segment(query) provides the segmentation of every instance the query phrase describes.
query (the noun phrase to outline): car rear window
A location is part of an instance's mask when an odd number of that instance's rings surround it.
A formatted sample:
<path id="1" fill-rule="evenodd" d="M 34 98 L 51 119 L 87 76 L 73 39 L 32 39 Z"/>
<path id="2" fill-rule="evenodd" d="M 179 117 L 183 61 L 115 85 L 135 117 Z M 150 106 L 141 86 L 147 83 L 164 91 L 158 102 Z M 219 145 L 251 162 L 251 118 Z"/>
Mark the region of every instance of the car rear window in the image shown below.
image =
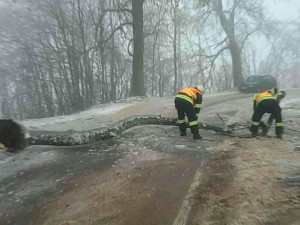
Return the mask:
<path id="1" fill-rule="evenodd" d="M 261 77 L 259 76 L 251 76 L 246 80 L 249 81 L 254 81 L 261 80 Z"/>
<path id="2" fill-rule="evenodd" d="M 272 80 L 272 77 L 270 76 L 263 76 L 263 79 L 266 80 Z"/>

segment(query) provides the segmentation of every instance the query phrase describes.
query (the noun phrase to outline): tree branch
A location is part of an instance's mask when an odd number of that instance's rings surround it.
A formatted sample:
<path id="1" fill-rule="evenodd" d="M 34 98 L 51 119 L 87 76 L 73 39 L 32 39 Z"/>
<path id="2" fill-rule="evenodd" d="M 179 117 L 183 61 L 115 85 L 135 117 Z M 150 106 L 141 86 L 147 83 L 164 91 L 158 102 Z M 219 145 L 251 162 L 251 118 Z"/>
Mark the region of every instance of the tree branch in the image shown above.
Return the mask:
<path id="1" fill-rule="evenodd" d="M 114 36 L 115 32 L 123 28 L 123 26 L 132 25 L 132 22 L 126 22 L 122 24 L 121 24 L 113 30 L 113 32 L 107 37 L 109 38 L 107 38 L 103 41 L 100 43 L 102 44 L 107 42 Z M 99 47 L 99 43 L 98 42 L 97 46 L 90 47 L 87 51 L 89 52 L 90 51 L 94 49 Z"/>
<path id="2" fill-rule="evenodd" d="M 132 13 L 132 10 L 128 9 L 107 9 L 103 12 L 125 12 Z"/>
<path id="3" fill-rule="evenodd" d="M 239 4 L 241 0 L 235 0 L 230 13 L 230 17 L 229 18 L 232 23 L 234 23 L 234 21 L 235 11 Z"/>
<path id="4" fill-rule="evenodd" d="M 128 54 L 132 57 L 133 57 L 133 55 L 130 51 L 130 46 L 133 41 L 133 39 L 131 39 L 128 44 L 127 49 Z"/>
<path id="5" fill-rule="evenodd" d="M 216 44 L 209 46 L 208 45 L 209 48 L 214 47 L 214 49 L 215 49 L 221 45 L 225 42 L 227 41 L 228 37 L 226 36 L 222 41 Z"/>
<path id="6" fill-rule="evenodd" d="M 254 30 L 247 34 L 241 43 L 240 52 L 241 52 L 243 48 L 245 43 L 249 36 L 259 30 L 258 28 Z"/>
<path id="7" fill-rule="evenodd" d="M 212 56 L 213 58 L 211 62 L 210 70 L 209 71 L 209 75 L 206 81 L 205 80 L 205 85 L 208 81 L 208 80 L 211 76 L 212 67 L 214 63 L 214 62 L 221 53 L 225 50 L 229 48 L 230 47 L 226 46 L 224 47 L 218 51 L 215 55 Z"/>
<path id="8" fill-rule="evenodd" d="M 102 42 L 105 43 L 111 39 L 115 33 L 117 31 L 121 29 L 125 26 L 130 25 L 132 25 L 132 22 L 126 22 L 121 24 L 108 36 L 109 37 Z"/>

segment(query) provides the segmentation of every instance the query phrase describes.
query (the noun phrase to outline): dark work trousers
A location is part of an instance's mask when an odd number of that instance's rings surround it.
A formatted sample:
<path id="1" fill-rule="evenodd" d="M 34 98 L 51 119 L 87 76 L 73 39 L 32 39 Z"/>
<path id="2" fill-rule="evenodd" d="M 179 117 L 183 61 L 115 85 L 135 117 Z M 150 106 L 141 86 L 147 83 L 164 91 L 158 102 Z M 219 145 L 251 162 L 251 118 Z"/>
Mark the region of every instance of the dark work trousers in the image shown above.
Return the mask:
<path id="1" fill-rule="evenodd" d="M 281 109 L 277 100 L 275 99 L 265 99 L 267 100 L 262 100 L 256 107 L 254 112 L 252 118 L 251 132 L 254 134 L 258 133 L 259 123 L 262 117 L 265 113 L 271 113 L 276 122 L 276 133 L 277 135 L 281 135 L 283 132 L 283 126 L 281 113 Z"/>
<path id="2" fill-rule="evenodd" d="M 178 121 L 183 121 L 185 118 L 185 114 L 187 117 L 189 122 L 189 126 L 191 130 L 192 134 L 199 134 L 198 126 L 197 122 L 196 125 L 197 119 L 194 107 L 191 103 L 183 99 L 179 98 L 175 98 L 175 108 L 177 109 L 178 117 Z M 187 128 L 187 124 L 184 122 L 182 123 L 178 123 L 180 131 L 183 132 L 185 132 Z"/>

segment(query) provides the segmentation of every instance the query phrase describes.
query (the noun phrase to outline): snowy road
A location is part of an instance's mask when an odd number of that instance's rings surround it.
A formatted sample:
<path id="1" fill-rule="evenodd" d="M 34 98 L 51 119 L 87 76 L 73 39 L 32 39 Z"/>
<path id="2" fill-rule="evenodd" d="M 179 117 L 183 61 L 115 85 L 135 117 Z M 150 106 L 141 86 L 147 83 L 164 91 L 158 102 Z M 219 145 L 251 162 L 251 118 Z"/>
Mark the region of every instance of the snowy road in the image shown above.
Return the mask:
<path id="1" fill-rule="evenodd" d="M 162 98 L 154 97 L 149 98 L 131 98 L 123 102 L 100 105 L 88 110 L 75 114 L 71 115 L 54 117 L 50 118 L 38 119 L 19 121 L 30 130 L 43 130 L 56 131 L 77 130 L 81 131 L 84 130 L 88 130 L 101 127 L 109 126 L 117 121 L 122 120 L 135 115 L 159 115 L 176 117 L 176 112 L 174 106 L 174 97 L 168 97 Z M 204 95 L 203 107 L 205 111 L 212 106 L 221 104 L 223 112 L 232 111 L 232 108 L 230 104 L 231 101 L 239 99 L 246 105 L 251 102 L 251 98 L 252 94 L 244 94 L 233 91 L 216 94 L 212 94 Z M 200 115 L 205 117 L 211 113 L 202 114 Z M 249 101 L 245 101 L 246 98 Z"/>
<path id="2" fill-rule="evenodd" d="M 300 152 L 294 150 L 296 145 L 300 145 L 299 138 L 300 119 L 299 115 L 300 108 L 299 89 L 289 90 L 287 97 L 282 103 L 284 119 L 287 125 L 285 140 L 280 141 L 274 138 L 242 140 L 220 136 L 211 131 L 200 131 L 206 140 L 192 141 L 191 135 L 179 138 L 177 127 L 151 126 L 143 126 L 130 129 L 118 137 L 104 142 L 74 147 L 33 146 L 16 155 L 8 155 L 0 154 L 0 224 L 80 224 L 84 225 L 93 224 L 193 224 L 269 224 L 292 225 L 300 223 L 300 182 L 297 178 L 300 166 Z M 204 120 L 218 121 L 217 112 L 230 124 L 250 120 L 252 105 L 251 94 L 207 95 L 200 115 Z M 134 104 L 120 109 L 105 119 L 112 122 L 131 115 L 154 114 L 170 116 L 176 116 L 172 98 L 150 98 L 141 100 Z M 51 125 L 54 130 L 62 126 L 60 121 Z M 45 125 L 35 120 L 35 126 L 39 128 Z M 92 120 L 85 120 L 89 124 L 84 127 L 94 126 Z M 102 123 L 101 115 L 95 115 Z M 69 129 L 72 120 L 67 121 Z"/>

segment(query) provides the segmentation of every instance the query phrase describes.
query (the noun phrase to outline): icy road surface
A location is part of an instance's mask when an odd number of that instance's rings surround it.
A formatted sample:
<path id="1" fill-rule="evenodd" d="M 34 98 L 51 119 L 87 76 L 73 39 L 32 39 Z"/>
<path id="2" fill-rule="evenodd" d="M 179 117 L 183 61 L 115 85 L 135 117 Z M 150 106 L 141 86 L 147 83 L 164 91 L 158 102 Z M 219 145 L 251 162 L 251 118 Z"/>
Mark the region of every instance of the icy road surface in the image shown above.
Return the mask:
<path id="1" fill-rule="evenodd" d="M 119 136 L 104 142 L 72 147 L 32 146 L 17 154 L 8 154 L 0 153 L 0 224 L 38 224 L 57 225 L 76 224 L 84 225 L 95 224 L 129 224 L 188 225 L 207 224 L 213 225 L 228 224 L 252 224 L 293 225 L 300 224 L 300 93 L 299 89 L 288 90 L 287 96 L 282 102 L 283 116 L 286 127 L 283 141 L 274 138 L 274 128 L 270 132 L 270 138 L 241 139 L 223 136 L 207 130 L 200 130 L 205 140 L 192 141 L 192 136 L 180 137 L 178 127 L 166 126 L 143 126 L 130 129 Z M 205 95 L 203 108 L 200 115 L 201 119 L 220 123 L 217 113 L 221 114 L 227 124 L 243 124 L 238 132 L 247 133 L 245 126 L 250 120 L 252 112 L 252 94 L 230 94 Z M 176 116 L 172 98 L 146 98 L 122 107 L 109 114 L 89 114 L 86 118 L 92 117 L 98 119 L 98 125 L 92 119 L 84 120 L 80 129 L 101 125 L 107 126 L 115 121 L 134 115 L 153 114 L 171 116 Z M 75 129 L 74 120 L 58 120 L 46 126 L 55 129 Z M 45 119 L 35 122 L 34 126 L 39 129 L 45 126 Z"/>

